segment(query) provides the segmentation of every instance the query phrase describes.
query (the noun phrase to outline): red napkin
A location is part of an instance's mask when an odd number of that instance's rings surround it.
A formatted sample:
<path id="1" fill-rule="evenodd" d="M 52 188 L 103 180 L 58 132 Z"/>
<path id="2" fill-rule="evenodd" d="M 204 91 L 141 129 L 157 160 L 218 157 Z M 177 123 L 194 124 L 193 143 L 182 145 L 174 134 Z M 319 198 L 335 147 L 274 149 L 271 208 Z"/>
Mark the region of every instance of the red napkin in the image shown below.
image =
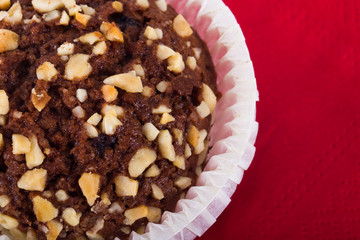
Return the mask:
<path id="1" fill-rule="evenodd" d="M 360 239 L 360 99 L 360 30 L 360 2 L 356 0 L 341 1 L 299 0 L 286 1 L 282 0 L 225 0 L 236 16 L 244 32 L 254 65 L 260 94 L 257 117 L 260 127 L 256 146 L 257 150 L 254 161 L 234 195 L 232 202 L 214 225 L 201 239 L 211 240 L 226 239 Z"/>

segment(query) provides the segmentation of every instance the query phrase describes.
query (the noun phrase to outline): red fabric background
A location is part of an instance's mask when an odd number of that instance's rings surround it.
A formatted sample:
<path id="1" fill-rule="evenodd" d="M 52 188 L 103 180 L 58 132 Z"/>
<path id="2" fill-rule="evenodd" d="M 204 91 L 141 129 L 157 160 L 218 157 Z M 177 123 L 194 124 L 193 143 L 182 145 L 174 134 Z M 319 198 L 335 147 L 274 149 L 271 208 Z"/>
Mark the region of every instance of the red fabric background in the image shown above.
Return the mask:
<path id="1" fill-rule="evenodd" d="M 260 94 L 257 117 L 260 127 L 256 145 L 257 149 L 254 161 L 234 195 L 231 203 L 214 225 L 201 239 L 211 240 L 226 239 L 360 239 L 360 159 L 359 155 L 360 111 L 360 70 L 359 66 L 360 42 L 360 0 L 290 0 L 225 0 L 236 16 L 244 32 L 254 65 Z"/>

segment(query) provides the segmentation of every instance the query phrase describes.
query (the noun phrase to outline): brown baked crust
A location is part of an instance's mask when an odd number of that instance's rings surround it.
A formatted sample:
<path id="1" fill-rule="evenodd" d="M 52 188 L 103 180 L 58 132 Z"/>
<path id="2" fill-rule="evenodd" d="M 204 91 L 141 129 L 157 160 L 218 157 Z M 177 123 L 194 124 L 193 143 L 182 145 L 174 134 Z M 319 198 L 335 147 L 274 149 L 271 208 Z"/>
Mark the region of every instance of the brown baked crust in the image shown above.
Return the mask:
<path id="1" fill-rule="evenodd" d="M 216 94 L 216 74 L 207 48 L 195 31 L 190 33 L 174 29 L 173 20 L 179 15 L 169 6 L 165 12 L 160 10 L 155 0 L 150 0 L 148 9 L 135 0 L 121 0 L 124 11 L 114 8 L 113 1 L 99 0 L 78 0 L 77 5 L 83 4 L 95 9 L 95 13 L 85 25 L 75 16 L 70 16 L 70 25 L 59 25 L 60 18 L 45 22 L 40 13 L 34 9 L 30 0 L 20 0 L 23 17 L 20 23 L 12 24 L 4 20 L 0 21 L 0 29 L 10 30 L 19 36 L 17 49 L 0 52 L 0 90 L 4 90 L 8 98 L 9 111 L 0 117 L 6 119 L 0 129 L 3 139 L 0 162 L 0 195 L 9 200 L 5 207 L 0 207 L 1 216 L 10 216 L 18 222 L 17 229 L 24 233 L 33 229 L 40 239 L 47 239 L 44 229 L 54 229 L 51 224 L 60 223 L 63 227 L 57 239 L 80 239 L 103 219 L 104 226 L 96 233 L 105 239 L 128 238 L 127 230 L 141 231 L 149 221 L 145 216 L 130 225 L 125 211 L 139 206 L 160 208 L 161 212 L 174 210 L 177 201 L 190 187 L 185 184 L 185 190 L 177 180 L 181 177 L 189 177 L 193 186 L 207 150 L 207 134 L 210 130 L 212 106 L 207 98 L 207 86 Z M 14 154 L 15 145 L 14 133 L 29 138 L 33 149 L 35 136 L 44 160 L 29 167 L 29 162 L 23 153 Z M 71 79 L 70 74 L 66 74 L 67 63 L 75 54 L 86 54 L 91 68 L 89 74 L 80 79 Z M 141 80 L 142 88 L 133 92 L 127 89 L 131 84 L 127 82 L 124 88 L 109 80 L 107 88 L 103 88 L 104 80 L 112 76 L 130 72 L 136 80 Z M 162 141 L 147 138 L 144 128 L 145 123 L 152 123 L 149 132 L 154 134 L 153 125 L 157 128 L 164 140 L 170 134 L 176 155 L 179 159 L 174 164 L 169 146 L 159 147 Z M 58 211 L 54 218 L 41 221 L 34 207 L 37 195 L 47 201 Z M 121 106 L 123 114 L 109 113 L 109 130 L 101 121 L 98 125 L 86 122 L 95 112 L 105 118 L 104 104 Z M 103 33 L 100 42 L 106 42 L 105 54 L 94 55 L 94 44 L 83 43 L 79 38 L 95 31 Z M 169 60 L 159 60 L 158 47 L 161 43 L 182 56 L 183 70 Z M 24 177 L 31 169 L 46 170 L 45 185 L 27 186 L 30 180 Z M 103 22 L 113 23 L 121 30 L 124 41 L 106 39 L 106 31 L 100 30 Z M 134 159 L 134 169 L 140 173 L 129 173 L 129 163 L 140 149 L 147 149 L 146 158 L 139 160 L 151 164 L 142 172 Z M 129 178 L 138 182 L 138 190 L 134 195 L 122 196 L 114 181 L 123 187 Z M 73 208 L 77 214 L 81 213 L 79 223 L 72 227 L 63 215 L 66 208 Z M 67 57 L 58 55 L 58 48 L 65 42 L 74 44 L 74 51 Z M 161 29 L 163 38 L 150 40 L 151 34 L 144 34 L 148 26 Z M 95 196 L 86 195 L 83 186 L 88 186 L 91 178 L 93 188 L 99 183 Z M 146 177 L 144 173 L 154 164 L 160 169 L 159 176 Z M 162 105 L 166 106 L 172 111 L 168 114 L 156 114 L 153 110 Z M 154 192 L 152 184 L 156 184 L 162 191 L 164 198 Z M 60 190 L 66 191 L 67 199 L 60 202 L 61 196 Z M 41 64 L 50 77 L 41 77 Z M 51 63 L 56 71 L 53 75 L 45 63 Z M 186 145 L 190 146 L 192 155 L 188 157 L 185 152 Z M 35 15 L 42 21 L 27 22 Z M 84 92 L 77 89 L 85 89 L 88 97 L 84 102 Z M 151 151 L 155 151 L 155 159 L 150 159 Z M 60 6 L 60 13 L 70 10 Z M 183 141 L 176 137 L 183 133 Z M 129 186 L 124 192 L 135 190 Z M 99 45 L 100 53 L 105 45 Z M 124 175 L 126 180 L 116 178 Z M 92 136 L 95 128 L 98 135 Z M 184 160 L 186 169 L 181 169 Z M 136 209 L 145 212 L 150 209 Z M 143 76 L 139 64 L 145 72 Z M 115 132 L 111 133 L 113 123 Z M 38 78 L 50 78 L 45 81 Z M 24 181 L 18 184 L 23 176 Z M 174 63 L 179 63 L 175 57 Z M 109 204 L 104 194 L 108 196 Z M 109 211 L 112 206 L 115 211 Z"/>

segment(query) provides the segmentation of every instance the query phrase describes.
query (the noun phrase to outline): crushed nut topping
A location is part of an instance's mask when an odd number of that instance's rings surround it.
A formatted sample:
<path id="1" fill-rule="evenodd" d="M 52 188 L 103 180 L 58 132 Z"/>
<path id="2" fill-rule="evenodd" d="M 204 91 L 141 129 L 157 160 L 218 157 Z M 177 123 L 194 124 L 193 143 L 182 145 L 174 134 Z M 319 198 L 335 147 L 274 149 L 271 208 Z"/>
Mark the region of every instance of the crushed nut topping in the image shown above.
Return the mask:
<path id="1" fill-rule="evenodd" d="M 81 43 L 92 45 L 96 43 L 101 41 L 105 41 L 103 34 L 97 31 L 95 32 L 88 33 L 84 35 L 82 35 L 79 39 Z"/>
<path id="2" fill-rule="evenodd" d="M 96 55 L 104 55 L 106 53 L 107 49 L 107 47 L 106 42 L 102 41 L 104 42 L 100 42 L 95 45 L 93 49 L 93 53 Z"/>
<path id="3" fill-rule="evenodd" d="M 151 166 L 145 173 L 145 177 L 155 177 L 159 175 L 160 174 L 160 170 L 158 166 L 154 164 L 154 165 Z"/>
<path id="4" fill-rule="evenodd" d="M 175 121 L 175 118 L 171 115 L 167 113 L 164 113 L 161 118 L 160 120 L 160 124 L 164 125 L 171 122 Z"/>
<path id="5" fill-rule="evenodd" d="M 93 138 L 97 138 L 99 134 L 97 129 L 92 125 L 86 122 L 85 124 L 84 122 L 84 126 L 88 137 Z"/>
<path id="6" fill-rule="evenodd" d="M 85 116 L 85 110 L 80 106 L 78 106 L 73 109 L 72 110 L 73 115 L 77 118 L 80 119 L 84 118 Z"/>
<path id="7" fill-rule="evenodd" d="M 115 23 L 103 22 L 101 26 L 100 27 L 100 31 L 105 35 L 106 39 L 110 41 L 123 43 L 124 42 L 124 38 L 122 33 L 120 29 L 117 27 Z"/>
<path id="8" fill-rule="evenodd" d="M 183 143 L 183 131 L 179 129 L 175 128 L 174 129 L 173 127 L 172 132 L 175 138 L 179 145 L 182 145 Z"/>
<path id="9" fill-rule="evenodd" d="M 187 144 L 185 145 L 185 149 L 184 153 L 186 158 L 189 158 L 192 154 L 191 148 L 189 144 Z"/>
<path id="10" fill-rule="evenodd" d="M 63 25 L 65 26 L 69 25 L 70 19 L 70 18 L 66 11 L 62 11 L 62 13 L 59 21 L 59 25 Z"/>
<path id="11" fill-rule="evenodd" d="M 67 193 L 63 190 L 58 190 L 55 194 L 55 195 L 57 199 L 57 200 L 62 202 L 67 200 L 68 198 L 68 197 Z"/>
<path id="12" fill-rule="evenodd" d="M 163 12 L 166 12 L 167 10 L 167 4 L 165 0 L 159 0 L 155 1 L 156 6 Z"/>
<path id="13" fill-rule="evenodd" d="M 65 77 L 66 79 L 71 81 L 76 80 L 82 80 L 88 77 L 92 71 L 92 67 L 88 62 L 90 58 L 90 56 L 85 54 L 76 54 L 71 56 L 65 68 Z"/>
<path id="14" fill-rule="evenodd" d="M 123 209 L 117 202 L 113 202 L 115 203 L 112 203 L 109 209 L 108 208 L 108 212 L 111 214 L 118 213 L 123 213 L 124 210 Z"/>
<path id="15" fill-rule="evenodd" d="M 74 53 L 75 44 L 66 42 L 62 44 L 57 50 L 57 54 L 61 56 L 64 55 L 70 55 Z"/>
<path id="16" fill-rule="evenodd" d="M 87 124 L 88 123 L 94 126 L 97 126 L 100 122 L 102 118 L 102 116 L 100 114 L 96 113 L 95 113 L 87 120 Z"/>
<path id="17" fill-rule="evenodd" d="M 44 191 L 46 182 L 47 174 L 47 170 L 41 169 L 33 169 L 35 170 L 31 170 L 24 173 L 17 183 L 17 186 L 21 189 L 23 189 L 29 191 L 40 191 L 40 192 Z"/>
<path id="18" fill-rule="evenodd" d="M 77 5 L 75 0 L 62 0 L 62 1 L 67 9 L 69 13 L 70 16 L 75 16 L 78 12 L 82 11 L 81 7 L 78 5 Z"/>
<path id="19" fill-rule="evenodd" d="M 118 95 L 118 92 L 114 86 L 108 85 L 103 85 L 101 89 L 101 91 L 103 95 L 104 100 L 107 102 L 111 102 L 116 100 Z"/>
<path id="20" fill-rule="evenodd" d="M 204 142 L 207 136 L 207 131 L 204 129 L 199 132 L 199 135 L 198 144 L 199 145 L 195 146 L 194 151 L 195 154 L 200 154 L 205 148 L 205 142 Z"/>
<path id="21" fill-rule="evenodd" d="M 144 35 L 147 39 L 151 40 L 155 40 L 162 39 L 163 37 L 163 33 L 161 29 L 157 28 L 155 29 L 149 26 L 147 26 L 147 28 L 145 30 Z"/>
<path id="22" fill-rule="evenodd" d="M 32 4 L 35 10 L 39 12 L 39 13 L 43 13 L 50 12 L 54 10 L 59 9 L 63 7 L 64 7 L 63 1 L 61 0 L 32 0 Z"/>
<path id="23" fill-rule="evenodd" d="M 131 177 L 135 178 L 139 176 L 144 172 L 146 168 L 152 164 L 156 160 L 157 156 L 156 152 L 154 150 L 147 148 L 141 148 L 134 154 L 129 163 L 129 167 L 128 170 Z"/>
<path id="24" fill-rule="evenodd" d="M 186 63 L 186 64 L 191 70 L 195 70 L 197 66 L 197 62 L 195 58 L 193 57 L 188 57 Z"/>
<path id="25" fill-rule="evenodd" d="M 108 113 L 114 112 L 117 117 L 122 117 L 125 113 L 124 109 L 123 108 L 119 106 L 113 105 L 104 104 L 102 109 L 101 112 L 104 116 L 105 115 Z"/>
<path id="26" fill-rule="evenodd" d="M 88 97 L 87 90 L 85 89 L 77 89 L 76 94 L 77 99 L 82 103 L 86 101 Z"/>
<path id="27" fill-rule="evenodd" d="M 142 95 L 148 98 L 149 98 L 154 95 L 154 89 L 148 86 L 144 86 L 143 88 Z"/>
<path id="28" fill-rule="evenodd" d="M 99 197 L 97 194 L 99 190 L 100 184 L 100 177 L 98 174 L 88 173 L 83 173 L 78 182 L 82 192 L 85 197 L 86 198 L 89 205 L 89 206 L 93 206 L 95 202 L 95 200 Z"/>
<path id="29" fill-rule="evenodd" d="M 173 165 L 179 168 L 180 169 L 185 170 L 185 158 L 182 156 L 176 156 L 175 161 L 174 160 Z"/>
<path id="30" fill-rule="evenodd" d="M 85 14 L 91 16 L 95 15 L 96 12 L 94 8 L 90 7 L 87 5 L 81 4 L 83 5 L 80 5 L 81 8 L 84 13 Z"/>
<path id="31" fill-rule="evenodd" d="M 75 227 L 76 226 L 80 223 L 80 219 L 82 215 L 82 213 L 77 212 L 72 208 L 66 208 L 65 210 L 64 208 L 62 215 L 62 219 L 64 219 L 66 223 L 70 225 L 71 226 Z"/>
<path id="32" fill-rule="evenodd" d="M 170 56 L 168 59 L 168 70 L 169 70 L 177 74 L 181 73 L 185 68 L 185 66 L 182 55 L 180 53 L 176 52 L 175 55 Z"/>
<path id="33" fill-rule="evenodd" d="M 0 195 L 0 206 L 1 208 L 5 208 L 11 201 L 11 199 L 6 195 Z"/>
<path id="34" fill-rule="evenodd" d="M 140 93 L 143 91 L 143 87 L 142 83 L 141 78 L 132 73 L 122 73 L 124 74 L 120 74 L 109 77 L 104 80 L 104 83 L 110 85 L 117 87 L 130 93 Z"/>
<path id="35" fill-rule="evenodd" d="M 114 135 L 118 126 L 122 126 L 122 123 L 117 117 L 116 111 L 112 110 L 107 112 L 106 113 L 103 118 L 103 120 L 101 124 L 101 130 L 104 134 L 109 135 Z"/>
<path id="36" fill-rule="evenodd" d="M 23 18 L 22 10 L 21 6 L 19 2 L 15 2 L 7 12 L 6 17 L 5 15 L 4 20 L 5 22 L 13 25 L 21 23 L 21 22 Z"/>
<path id="37" fill-rule="evenodd" d="M 30 19 L 24 19 L 24 23 L 27 24 L 33 23 L 33 22 L 37 23 L 41 22 L 41 19 L 36 15 L 32 15 L 34 16 Z"/>
<path id="38" fill-rule="evenodd" d="M 159 44 L 157 48 L 157 52 L 156 54 L 159 60 L 162 61 L 167 59 L 172 56 L 176 54 L 176 52 L 170 48 L 164 45 L 160 44 L 160 46 Z"/>
<path id="39" fill-rule="evenodd" d="M 152 108 L 152 113 L 155 114 L 159 114 L 170 113 L 172 110 L 165 105 L 159 105 L 157 108 L 153 109 Z"/>
<path id="40" fill-rule="evenodd" d="M 6 90 L 0 90 L 0 114 L 3 115 L 7 114 L 9 111 L 10 110 L 9 105 L 9 100 L 6 92 L 4 91 Z"/>
<path id="41" fill-rule="evenodd" d="M 162 81 L 156 85 L 156 88 L 158 91 L 163 93 L 167 91 L 166 90 L 171 86 L 171 83 L 166 81 Z"/>
<path id="42" fill-rule="evenodd" d="M 35 135 L 31 135 L 30 139 L 29 137 L 30 143 L 30 151 L 26 153 L 25 154 L 26 164 L 28 168 L 28 169 L 32 169 L 42 164 L 45 158 L 45 156 L 40 148 L 38 144 L 38 141 Z"/>
<path id="43" fill-rule="evenodd" d="M 114 1 L 112 4 L 113 9 L 114 9 L 118 12 L 120 13 L 123 12 L 123 5 L 122 3 L 118 1 Z"/>
<path id="44" fill-rule="evenodd" d="M 37 196 L 32 199 L 33 203 L 33 209 L 35 214 L 38 221 L 42 222 L 46 222 L 50 221 L 58 216 L 59 211 L 55 208 L 51 202 L 39 196 Z"/>
<path id="45" fill-rule="evenodd" d="M 197 107 L 196 108 L 197 112 L 202 119 L 203 119 L 210 115 L 211 113 L 209 108 L 205 101 L 202 101 L 200 105 Z"/>
<path id="46" fill-rule="evenodd" d="M 164 195 L 160 187 L 155 184 L 151 184 L 152 191 L 152 195 L 155 199 L 160 200 L 164 198 Z"/>
<path id="47" fill-rule="evenodd" d="M 90 230 L 86 232 L 87 237 L 92 240 L 103 240 L 103 237 L 97 233 L 104 227 L 104 222 L 105 222 L 103 218 L 98 218 L 98 219 L 95 224 Z"/>
<path id="48" fill-rule="evenodd" d="M 178 35 L 183 38 L 189 37 L 193 34 L 193 30 L 191 28 L 189 24 L 184 17 L 180 14 L 173 20 L 173 28 Z"/>
<path id="49" fill-rule="evenodd" d="M 59 222 L 56 220 L 52 220 L 48 222 L 47 221 L 46 225 L 48 229 L 48 231 L 46 233 L 47 240 L 56 240 L 61 232 L 63 228 L 63 225 Z"/>
<path id="50" fill-rule="evenodd" d="M 216 96 L 210 87 L 204 83 L 203 82 L 201 93 L 202 96 L 204 101 L 205 101 L 210 110 L 211 113 L 213 113 L 216 107 L 216 103 L 217 99 Z"/>
<path id="51" fill-rule="evenodd" d="M 14 229 L 18 227 L 19 223 L 16 219 L 7 215 L 3 214 L 0 213 L 0 226 L 6 229 L 11 230 L 9 229 Z"/>
<path id="52" fill-rule="evenodd" d="M 162 213 L 161 209 L 156 207 L 153 207 L 149 206 L 148 209 L 148 213 L 147 218 L 149 222 L 155 223 L 159 223 L 161 219 Z"/>
<path id="53" fill-rule="evenodd" d="M 130 196 L 134 197 L 137 195 L 139 184 L 139 182 L 133 179 L 126 177 L 127 176 L 118 175 L 114 180 L 116 188 L 116 194 L 120 197 Z"/>
<path id="54" fill-rule="evenodd" d="M 0 151 L 3 150 L 4 146 L 4 140 L 3 135 L 4 134 L 0 133 Z"/>
<path id="55" fill-rule="evenodd" d="M 134 64 L 133 67 L 134 71 L 135 71 L 137 76 L 144 77 L 145 77 L 145 72 L 143 68 L 140 64 Z"/>
<path id="56" fill-rule="evenodd" d="M 141 9 L 145 10 L 149 8 L 149 4 L 148 0 L 136 0 L 136 5 L 137 5 L 141 7 Z"/>
<path id="57" fill-rule="evenodd" d="M 35 108 L 40 112 L 46 107 L 48 103 L 51 99 L 51 98 L 47 93 L 47 92 L 43 90 L 37 91 L 36 90 L 34 87 L 31 92 L 31 101 Z"/>
<path id="58" fill-rule="evenodd" d="M 84 14 L 82 14 L 78 12 L 76 12 L 75 15 L 75 20 L 76 20 L 80 23 L 85 27 L 87 26 L 87 24 L 91 18 L 91 16 Z"/>
<path id="59" fill-rule="evenodd" d="M 12 146 L 13 148 L 12 153 L 16 155 L 17 154 L 25 154 L 29 152 L 31 148 L 31 144 L 29 139 L 23 135 L 17 134 L 13 134 L 12 137 Z"/>
<path id="60" fill-rule="evenodd" d="M 194 126 L 192 125 L 189 129 L 188 131 L 187 140 L 192 146 L 196 147 L 199 143 L 199 133 L 198 129 Z"/>
<path id="61" fill-rule="evenodd" d="M 147 217 L 148 213 L 148 209 L 146 206 L 142 205 L 134 208 L 128 209 L 127 209 L 124 214 L 125 218 L 124 223 L 126 225 L 131 225 L 136 221 L 142 218 L 143 218 Z"/>
<path id="62" fill-rule="evenodd" d="M 157 137 L 160 132 L 152 123 L 146 123 L 142 128 L 143 133 L 148 140 L 150 141 L 154 141 Z"/>
<path id="63" fill-rule="evenodd" d="M 0 53 L 2 53 L 8 51 L 14 50 L 18 48 L 18 43 L 20 39 L 20 36 L 14 32 L 6 29 L 0 29 Z"/>
<path id="64" fill-rule="evenodd" d="M 44 14 L 42 17 L 45 21 L 50 21 L 58 19 L 61 17 L 61 12 L 57 10 L 55 10 Z"/>
<path id="65" fill-rule="evenodd" d="M 196 59 L 200 60 L 198 59 L 200 59 L 202 50 L 199 48 L 193 48 L 193 51 L 195 55 Z"/>
<path id="66" fill-rule="evenodd" d="M 54 77 L 58 74 L 58 72 L 53 64 L 49 62 L 45 62 L 37 68 L 36 73 L 38 79 L 41 80 L 48 81 L 52 81 Z M 59 49 L 58 50 L 59 52 Z"/>
<path id="67" fill-rule="evenodd" d="M 180 188 L 182 190 L 187 188 L 191 185 L 192 179 L 188 177 L 180 177 L 174 182 L 176 186 Z"/>
<path id="68" fill-rule="evenodd" d="M 161 130 L 158 137 L 159 150 L 163 158 L 167 159 L 172 162 L 175 161 L 175 150 L 173 145 L 172 144 L 172 137 L 169 131 L 167 130 Z"/>

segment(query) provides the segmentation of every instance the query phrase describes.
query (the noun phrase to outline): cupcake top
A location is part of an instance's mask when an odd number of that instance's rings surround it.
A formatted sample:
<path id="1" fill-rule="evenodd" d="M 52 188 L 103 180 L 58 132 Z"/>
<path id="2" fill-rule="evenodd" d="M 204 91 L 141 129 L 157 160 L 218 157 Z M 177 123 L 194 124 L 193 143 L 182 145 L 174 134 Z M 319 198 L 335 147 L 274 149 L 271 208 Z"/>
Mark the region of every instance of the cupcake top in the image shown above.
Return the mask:
<path id="1" fill-rule="evenodd" d="M 207 47 L 183 16 L 178 14 L 163 0 L 123 0 L 119 1 L 93 0 L 22 0 L 18 1 L 0 0 L 0 218 L 0 229 L 4 233 L 18 239 L 68 239 L 127 239 L 131 231 L 143 232 L 148 222 L 159 222 L 163 211 L 173 211 L 177 202 L 195 182 L 197 176 L 201 172 L 208 149 L 208 135 L 211 124 L 211 116 L 216 106 L 216 74 Z"/>

